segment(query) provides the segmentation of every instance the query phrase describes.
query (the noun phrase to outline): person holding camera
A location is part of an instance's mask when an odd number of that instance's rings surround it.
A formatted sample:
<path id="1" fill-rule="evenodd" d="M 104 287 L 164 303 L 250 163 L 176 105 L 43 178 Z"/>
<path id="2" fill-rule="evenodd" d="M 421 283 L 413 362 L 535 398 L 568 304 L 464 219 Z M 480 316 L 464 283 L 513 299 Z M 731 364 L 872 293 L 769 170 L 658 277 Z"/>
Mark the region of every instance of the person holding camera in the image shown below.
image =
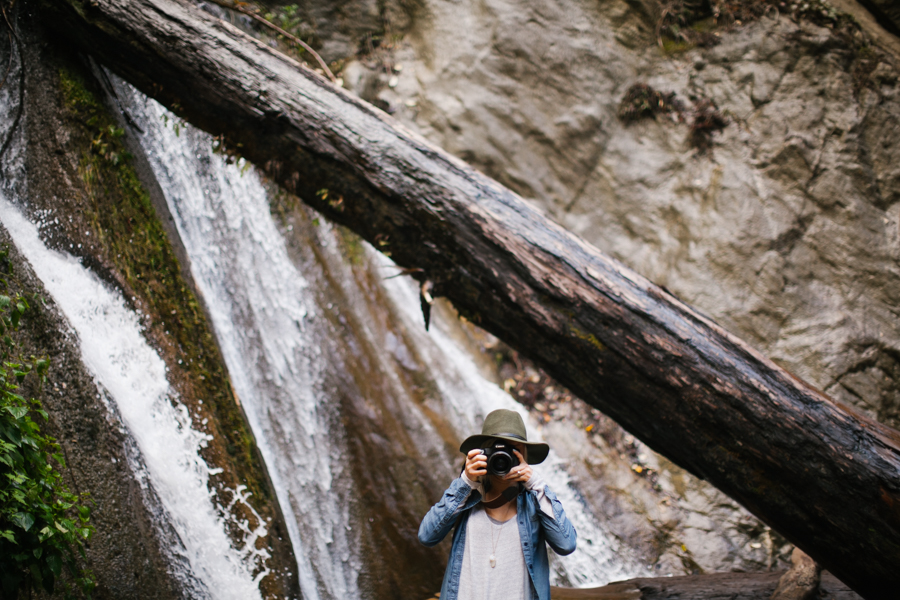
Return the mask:
<path id="1" fill-rule="evenodd" d="M 419 542 L 429 547 L 440 543 L 455 525 L 449 562 L 445 572 L 440 595 L 440 600 L 550 600 L 549 568 L 547 544 L 559 555 L 568 555 L 576 549 L 576 533 L 554 493 L 533 471 L 531 465 L 543 462 L 549 453 L 549 446 L 541 442 L 528 442 L 524 423 L 519 413 L 501 408 L 486 415 L 481 434 L 469 436 L 459 448 L 466 456 L 464 470 L 422 520 L 418 534 Z"/>

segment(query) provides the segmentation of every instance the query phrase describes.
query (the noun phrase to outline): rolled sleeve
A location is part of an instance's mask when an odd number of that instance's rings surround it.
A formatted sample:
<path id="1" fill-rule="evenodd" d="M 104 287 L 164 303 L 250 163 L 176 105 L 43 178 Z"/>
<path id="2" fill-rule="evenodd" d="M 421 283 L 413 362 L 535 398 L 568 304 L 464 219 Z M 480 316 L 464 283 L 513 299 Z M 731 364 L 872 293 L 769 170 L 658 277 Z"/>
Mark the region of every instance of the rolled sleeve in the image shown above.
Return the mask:
<path id="1" fill-rule="evenodd" d="M 541 506 L 541 512 L 546 541 L 555 552 L 560 555 L 569 555 L 576 549 L 577 537 L 576 531 L 568 519 L 560 502 L 550 488 L 544 485 L 544 494 L 552 506 L 553 517 L 548 517 Z"/>
<path id="2" fill-rule="evenodd" d="M 445 492 L 439 502 L 430 509 L 421 522 L 418 534 L 419 542 L 429 547 L 440 543 L 453 527 L 457 516 L 475 490 L 460 477 L 454 480 Z"/>
<path id="3" fill-rule="evenodd" d="M 537 476 L 534 475 L 524 484 L 526 489 L 534 493 L 541 511 L 551 518 L 555 519 L 552 503 L 545 493 L 546 489 L 546 484 L 544 480 Z"/>

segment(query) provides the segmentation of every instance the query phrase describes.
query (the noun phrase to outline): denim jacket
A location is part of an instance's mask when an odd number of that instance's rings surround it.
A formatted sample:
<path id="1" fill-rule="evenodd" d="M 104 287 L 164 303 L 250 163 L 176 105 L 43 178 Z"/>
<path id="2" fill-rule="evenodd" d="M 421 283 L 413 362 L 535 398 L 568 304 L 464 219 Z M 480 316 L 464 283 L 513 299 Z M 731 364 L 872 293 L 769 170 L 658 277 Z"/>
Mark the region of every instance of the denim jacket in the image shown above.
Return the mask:
<path id="1" fill-rule="evenodd" d="M 549 567 L 547 551 L 547 543 L 557 554 L 567 555 L 573 552 L 576 546 L 576 532 L 566 516 L 561 504 L 549 487 L 545 487 L 543 492 L 552 505 L 553 519 L 541 510 L 535 491 L 524 490 L 517 498 L 517 512 L 516 516 L 526 567 L 531 578 L 535 600 L 550 600 Z M 465 546 L 466 526 L 470 510 L 481 501 L 481 494 L 461 478 L 457 478 L 444 493 L 440 501 L 432 507 L 423 519 L 418 532 L 419 541 L 428 548 L 441 542 L 455 525 L 450 557 L 443 581 L 440 596 L 441 600 L 457 600 Z"/>

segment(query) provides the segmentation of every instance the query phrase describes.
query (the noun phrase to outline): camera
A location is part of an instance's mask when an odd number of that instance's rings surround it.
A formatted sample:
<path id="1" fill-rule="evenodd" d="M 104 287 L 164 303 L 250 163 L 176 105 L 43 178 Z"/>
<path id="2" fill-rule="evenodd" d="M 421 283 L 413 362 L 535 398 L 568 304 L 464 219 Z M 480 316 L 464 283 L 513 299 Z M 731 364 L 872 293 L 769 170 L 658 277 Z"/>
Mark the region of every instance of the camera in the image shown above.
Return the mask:
<path id="1" fill-rule="evenodd" d="M 508 443 L 502 440 L 497 440 L 489 447 L 482 450 L 482 452 L 487 458 L 487 473 L 500 476 L 506 475 L 514 467 L 519 465 L 520 461 L 513 453 L 513 447 Z"/>

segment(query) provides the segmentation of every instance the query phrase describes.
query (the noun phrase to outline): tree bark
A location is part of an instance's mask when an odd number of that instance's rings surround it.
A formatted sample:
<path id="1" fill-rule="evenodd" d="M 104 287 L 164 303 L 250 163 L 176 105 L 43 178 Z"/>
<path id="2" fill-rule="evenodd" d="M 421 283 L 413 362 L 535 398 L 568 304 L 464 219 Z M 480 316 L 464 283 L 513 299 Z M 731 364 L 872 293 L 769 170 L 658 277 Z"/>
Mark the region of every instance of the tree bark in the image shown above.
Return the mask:
<path id="1" fill-rule="evenodd" d="M 41 18 L 67 40 L 194 124 L 223 139 L 290 191 L 335 221 L 348 226 L 431 286 L 431 295 L 447 297 L 462 314 L 532 358 L 561 383 L 611 417 L 656 450 L 735 499 L 868 599 L 894 597 L 900 582 L 900 433 L 838 404 L 790 374 L 692 308 L 556 224 L 511 191 L 405 129 L 383 113 L 339 89 L 297 63 L 182 0 L 28 0 L 41 6 Z"/>
<path id="2" fill-rule="evenodd" d="M 614 583 L 598 588 L 585 589 L 551 588 L 551 600 L 774 600 L 773 595 L 784 572 L 770 573 L 729 573 L 663 578 L 640 578 Z M 827 572 L 822 575 L 819 597 L 829 600 L 859 600 L 859 596 Z"/>

